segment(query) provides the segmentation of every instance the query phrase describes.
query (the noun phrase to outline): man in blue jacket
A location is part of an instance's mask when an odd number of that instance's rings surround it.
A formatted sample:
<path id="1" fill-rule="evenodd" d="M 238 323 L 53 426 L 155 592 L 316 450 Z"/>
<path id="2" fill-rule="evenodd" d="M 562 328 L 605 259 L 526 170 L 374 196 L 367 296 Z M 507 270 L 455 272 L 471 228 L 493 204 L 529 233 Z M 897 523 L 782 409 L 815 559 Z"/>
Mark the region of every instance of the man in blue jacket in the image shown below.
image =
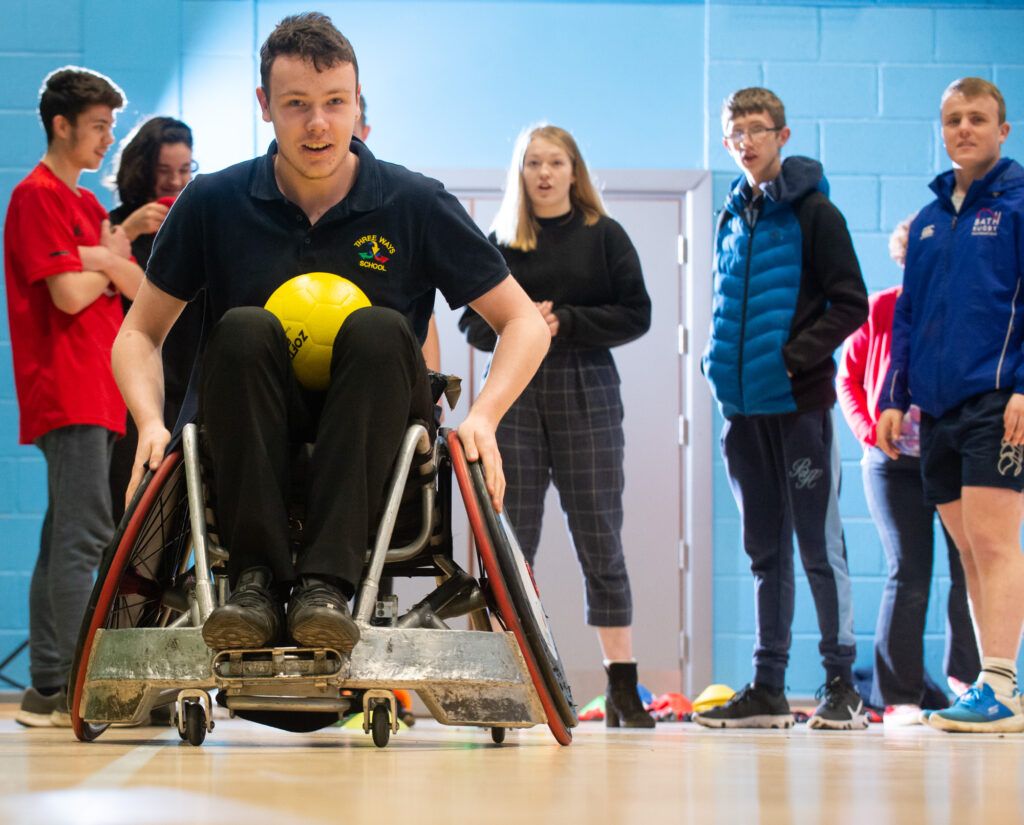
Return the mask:
<path id="1" fill-rule="evenodd" d="M 1020 535 L 1024 509 L 1024 345 L 1024 296 L 1021 289 L 1024 263 L 1024 168 L 1012 160 L 999 158 L 1009 132 L 1004 99 L 996 86 L 981 78 L 961 78 L 950 85 L 942 96 L 941 113 L 943 139 L 954 169 L 938 176 L 930 185 L 937 198 L 920 212 L 911 225 L 902 296 L 896 306 L 891 360 L 878 428 L 878 445 L 893 457 L 902 417 L 911 400 L 921 408 L 921 467 L 926 499 L 935 506 L 960 550 L 982 657 L 982 669 L 976 684 L 962 695 L 952 708 L 929 715 L 930 725 L 947 731 L 1024 732 L 1024 721 L 1016 679 L 1016 661 L 1024 618 L 1024 558 L 1021 554 Z"/>
<path id="2" fill-rule="evenodd" d="M 821 703 L 808 723 L 812 728 L 862 729 L 868 726 L 861 699 L 853 687 L 851 669 L 855 654 L 851 591 L 838 504 L 840 465 L 831 412 L 836 400 L 834 350 L 867 319 L 869 302 L 844 218 L 830 201 L 821 163 L 805 157 L 780 158 L 790 134 L 781 100 L 767 89 L 751 88 L 735 92 L 723 104 L 724 144 L 743 174 L 734 182 L 719 223 L 715 254 L 715 300 L 711 336 L 703 367 L 725 418 L 721 444 L 733 493 L 741 513 L 743 540 L 755 579 L 757 631 L 754 680 L 725 705 L 697 715 L 694 720 L 709 727 L 790 727 L 794 722 L 784 692 L 794 609 L 793 532 L 797 534 L 802 562 L 812 590 L 821 635 L 820 648 L 826 675 Z"/>

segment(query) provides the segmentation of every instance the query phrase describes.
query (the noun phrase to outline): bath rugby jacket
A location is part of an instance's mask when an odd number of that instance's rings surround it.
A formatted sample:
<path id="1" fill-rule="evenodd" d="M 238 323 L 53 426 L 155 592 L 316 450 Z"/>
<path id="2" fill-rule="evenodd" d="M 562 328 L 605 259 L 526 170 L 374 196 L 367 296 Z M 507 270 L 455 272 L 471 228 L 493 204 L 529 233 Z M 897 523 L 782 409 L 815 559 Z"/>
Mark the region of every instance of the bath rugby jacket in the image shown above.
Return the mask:
<path id="1" fill-rule="evenodd" d="M 1024 391 L 1024 296 L 1020 287 L 1024 268 L 1024 168 L 1012 159 L 1001 159 L 985 178 L 973 182 L 958 212 L 951 199 L 956 181 L 952 170 L 937 176 L 930 186 L 937 198 L 919 213 L 911 225 L 903 292 L 896 306 L 893 333 L 892 358 L 879 408 L 907 409 L 911 402 L 937 418 L 971 397 L 994 390 Z"/>

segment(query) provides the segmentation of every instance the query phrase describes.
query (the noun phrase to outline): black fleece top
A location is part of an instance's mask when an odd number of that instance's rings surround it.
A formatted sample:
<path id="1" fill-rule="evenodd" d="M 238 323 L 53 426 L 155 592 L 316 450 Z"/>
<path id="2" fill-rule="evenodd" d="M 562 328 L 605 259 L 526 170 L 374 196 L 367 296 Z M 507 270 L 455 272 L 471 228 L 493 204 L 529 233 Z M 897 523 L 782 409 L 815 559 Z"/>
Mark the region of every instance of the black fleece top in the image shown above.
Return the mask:
<path id="1" fill-rule="evenodd" d="M 533 252 L 522 252 L 496 243 L 493 232 L 489 239 L 497 245 L 513 275 L 534 302 L 552 301 L 560 329 L 552 342 L 552 349 L 585 349 L 614 347 L 639 338 L 650 328 L 651 303 L 645 288 L 638 254 L 624 229 L 613 219 L 603 215 L 593 226 L 586 226 L 581 212 L 575 211 L 559 217 L 539 220 L 537 247 Z M 472 346 L 487 351 L 495 349 L 496 337 L 488 324 L 468 307 L 458 323 Z"/>

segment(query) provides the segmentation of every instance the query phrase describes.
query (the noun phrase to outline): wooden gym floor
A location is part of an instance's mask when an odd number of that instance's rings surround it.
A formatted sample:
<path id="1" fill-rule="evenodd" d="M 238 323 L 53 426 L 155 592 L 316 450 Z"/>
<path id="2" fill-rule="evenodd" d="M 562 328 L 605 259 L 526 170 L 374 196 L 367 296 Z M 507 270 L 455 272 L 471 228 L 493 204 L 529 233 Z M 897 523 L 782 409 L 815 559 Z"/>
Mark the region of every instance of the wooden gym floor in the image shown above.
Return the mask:
<path id="1" fill-rule="evenodd" d="M 77 743 L 66 729 L 25 730 L 13 721 L 14 704 L 0 704 L 0 823 L 155 825 L 322 823 L 423 825 L 477 822 L 489 825 L 638 823 L 644 825 L 667 823 L 855 823 L 869 825 L 917 823 L 1024 823 L 1024 735 L 953 736 L 918 727 L 886 733 L 876 724 L 865 732 L 821 733 L 799 725 L 789 732 L 708 731 L 691 724 L 662 724 L 654 732 L 606 731 L 601 723 L 581 723 L 572 746 L 561 749 L 543 727 L 511 733 L 503 746 L 494 746 L 485 730 L 445 728 L 426 719 L 392 737 L 389 747 L 379 751 L 360 730 L 329 729 L 313 734 L 291 734 L 220 716 L 202 748 L 183 744 L 173 728 L 111 729 L 92 744 Z"/>

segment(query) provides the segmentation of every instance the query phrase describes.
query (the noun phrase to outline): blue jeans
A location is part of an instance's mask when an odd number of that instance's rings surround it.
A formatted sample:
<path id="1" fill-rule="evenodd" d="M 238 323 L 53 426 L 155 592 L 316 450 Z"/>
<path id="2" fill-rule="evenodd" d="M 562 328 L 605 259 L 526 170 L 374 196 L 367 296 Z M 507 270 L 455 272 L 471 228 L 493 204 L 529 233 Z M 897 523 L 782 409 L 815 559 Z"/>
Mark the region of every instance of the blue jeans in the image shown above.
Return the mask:
<path id="1" fill-rule="evenodd" d="M 875 659 L 871 703 L 877 706 L 920 703 L 924 689 L 923 638 L 933 570 L 935 507 L 925 504 L 919 459 L 905 455 L 893 461 L 876 447 L 866 450 L 862 464 L 864 486 L 869 510 L 880 535 L 888 565 L 888 577 L 880 606 L 875 635 Z M 979 653 L 968 608 L 964 575 L 958 551 L 951 536 L 943 529 L 948 549 L 951 584 L 947 609 L 947 626 L 944 668 L 947 674 L 972 684 L 980 669 Z"/>

